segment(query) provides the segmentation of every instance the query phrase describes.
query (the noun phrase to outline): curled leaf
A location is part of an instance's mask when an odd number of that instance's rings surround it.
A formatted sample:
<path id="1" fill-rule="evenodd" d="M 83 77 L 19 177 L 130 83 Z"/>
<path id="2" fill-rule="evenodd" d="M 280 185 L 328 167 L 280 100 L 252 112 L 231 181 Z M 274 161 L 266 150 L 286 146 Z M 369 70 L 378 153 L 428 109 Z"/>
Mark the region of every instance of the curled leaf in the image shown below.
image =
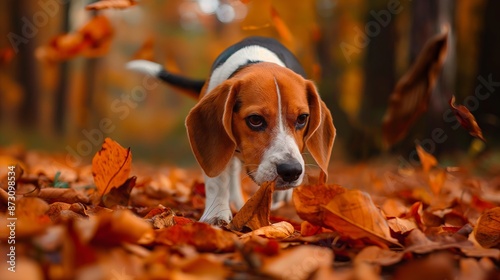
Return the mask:
<path id="1" fill-rule="evenodd" d="M 275 186 L 275 182 L 265 182 L 259 189 L 245 204 L 241 209 L 234 217 L 230 224 L 229 223 L 229 228 L 239 231 L 243 229 L 245 226 L 253 230 L 266 226 L 270 226 L 270 211 L 272 200 L 272 195 L 274 191 Z"/>
<path id="2" fill-rule="evenodd" d="M 469 133 L 471 135 L 480 139 L 485 142 L 481 129 L 477 123 L 475 118 L 465 106 L 461 105 L 455 105 L 455 96 L 452 96 L 449 102 L 449 104 L 457 119 L 463 128 L 465 128 Z"/>
<path id="3" fill-rule="evenodd" d="M 389 147 L 403 139 L 411 126 L 418 118 L 421 114 L 427 110 L 431 94 L 442 68 L 447 53 L 448 45 L 448 28 L 441 34 L 437 35 L 430 39 L 419 54 L 412 66 L 398 82 L 390 97 L 388 107 L 383 119 L 383 123 L 382 130 L 383 134 L 384 146 Z"/>
<path id="4" fill-rule="evenodd" d="M 245 238 L 250 236 L 253 235 L 259 235 L 264 236 L 268 238 L 282 239 L 286 238 L 290 236 L 294 233 L 294 228 L 290 223 L 283 221 L 267 226 L 265 226 L 251 232 L 245 234 L 241 236 L 241 238 Z"/>

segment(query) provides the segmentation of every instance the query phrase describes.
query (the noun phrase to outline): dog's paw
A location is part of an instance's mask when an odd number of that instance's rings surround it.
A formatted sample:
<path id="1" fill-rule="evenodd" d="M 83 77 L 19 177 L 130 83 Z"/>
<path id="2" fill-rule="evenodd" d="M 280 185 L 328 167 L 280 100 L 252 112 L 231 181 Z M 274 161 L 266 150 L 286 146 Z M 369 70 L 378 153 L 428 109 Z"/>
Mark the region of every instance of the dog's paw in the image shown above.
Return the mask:
<path id="1" fill-rule="evenodd" d="M 226 210 L 222 211 L 219 211 L 218 215 L 213 215 L 205 214 L 200 218 L 200 222 L 203 222 L 211 224 L 217 226 L 225 226 L 229 224 L 231 222 L 232 218 L 232 214 L 230 210 Z"/>

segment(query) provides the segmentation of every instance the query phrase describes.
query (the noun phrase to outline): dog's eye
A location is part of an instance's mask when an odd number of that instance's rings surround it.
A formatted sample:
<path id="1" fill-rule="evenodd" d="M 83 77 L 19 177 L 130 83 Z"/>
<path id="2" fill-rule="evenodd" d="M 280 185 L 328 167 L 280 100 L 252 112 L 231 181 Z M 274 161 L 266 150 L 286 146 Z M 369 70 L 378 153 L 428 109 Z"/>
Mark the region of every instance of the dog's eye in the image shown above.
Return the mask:
<path id="1" fill-rule="evenodd" d="M 261 131 L 265 129 L 267 125 L 263 117 L 259 115 L 251 115 L 246 118 L 246 122 L 250 129 L 257 131 Z"/>
<path id="2" fill-rule="evenodd" d="M 298 116 L 296 123 L 296 129 L 300 129 L 304 127 L 307 123 L 307 122 L 309 115 L 307 114 L 302 114 Z"/>

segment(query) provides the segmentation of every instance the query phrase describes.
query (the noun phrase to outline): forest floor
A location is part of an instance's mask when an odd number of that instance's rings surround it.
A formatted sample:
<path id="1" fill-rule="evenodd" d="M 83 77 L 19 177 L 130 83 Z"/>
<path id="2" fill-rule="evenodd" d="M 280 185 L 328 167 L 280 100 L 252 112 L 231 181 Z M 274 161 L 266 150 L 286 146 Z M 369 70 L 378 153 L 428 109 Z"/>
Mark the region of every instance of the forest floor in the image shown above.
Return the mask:
<path id="1" fill-rule="evenodd" d="M 333 163 L 329 178 L 334 184 L 308 184 L 295 189 L 292 202 L 269 214 L 269 206 L 273 191 L 272 183 L 259 188 L 244 178 L 243 188 L 247 198 L 260 189 L 229 225 L 218 227 L 198 222 L 205 204 L 203 180 L 199 171 L 132 162 L 131 151 L 108 139 L 91 164 L 69 168 L 60 156 L 14 147 L 0 148 L 0 219 L 7 224 L 0 227 L 1 251 L 0 279 L 7 279 L 345 279 L 500 279 L 500 165 L 497 153 L 486 154 L 466 166 L 443 166 L 431 155 L 419 150 L 422 165 L 398 167 L 395 160 L 381 159 L 353 165 Z"/>

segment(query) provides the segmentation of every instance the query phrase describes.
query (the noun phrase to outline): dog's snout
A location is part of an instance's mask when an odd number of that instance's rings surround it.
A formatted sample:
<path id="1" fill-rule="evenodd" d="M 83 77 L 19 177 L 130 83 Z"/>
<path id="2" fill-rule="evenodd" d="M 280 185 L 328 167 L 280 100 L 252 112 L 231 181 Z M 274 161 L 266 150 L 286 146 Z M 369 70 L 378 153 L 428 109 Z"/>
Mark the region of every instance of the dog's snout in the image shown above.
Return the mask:
<path id="1" fill-rule="evenodd" d="M 277 172 L 280 177 L 286 182 L 291 182 L 295 181 L 299 178 L 302 173 L 302 166 L 299 162 L 295 161 L 296 162 L 278 164 L 277 167 Z"/>

